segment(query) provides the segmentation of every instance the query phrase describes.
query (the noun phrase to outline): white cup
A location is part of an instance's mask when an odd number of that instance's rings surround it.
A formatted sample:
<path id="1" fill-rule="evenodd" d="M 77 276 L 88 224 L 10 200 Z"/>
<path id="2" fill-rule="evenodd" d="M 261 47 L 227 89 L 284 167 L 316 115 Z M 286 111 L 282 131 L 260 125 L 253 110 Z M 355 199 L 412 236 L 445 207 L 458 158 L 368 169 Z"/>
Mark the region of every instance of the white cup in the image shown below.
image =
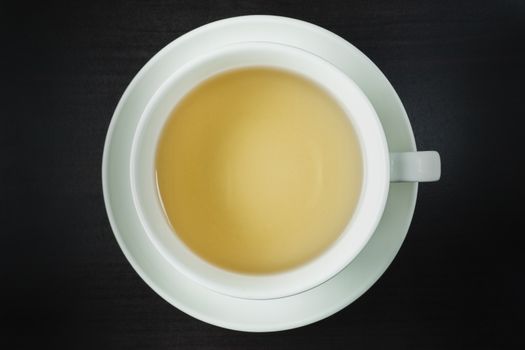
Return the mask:
<path id="1" fill-rule="evenodd" d="M 353 260 L 366 244 L 374 232 L 383 212 L 389 189 L 389 183 L 393 181 L 434 181 L 440 178 L 440 159 L 436 152 L 389 153 L 382 126 L 373 107 L 365 95 L 353 81 L 331 64 L 319 57 L 303 50 L 285 45 L 261 42 L 251 42 L 228 45 L 191 61 L 173 73 L 157 91 L 145 108 L 134 137 L 131 156 L 131 189 L 135 206 L 145 230 L 159 252 L 177 269 L 191 279 L 214 291 L 236 297 L 250 299 L 267 299 L 283 297 L 299 293 L 319 285 L 335 275 Z M 364 173 L 361 194 L 351 220 L 338 239 L 318 257 L 296 268 L 279 273 L 256 275 L 236 273 L 222 269 L 209 263 L 191 251 L 172 229 L 165 216 L 157 190 L 155 175 L 155 154 L 160 134 L 170 113 L 186 94 L 200 83 L 221 72 L 232 69 L 251 66 L 280 68 L 305 76 L 327 90 L 345 111 L 357 133 L 362 153 Z"/>

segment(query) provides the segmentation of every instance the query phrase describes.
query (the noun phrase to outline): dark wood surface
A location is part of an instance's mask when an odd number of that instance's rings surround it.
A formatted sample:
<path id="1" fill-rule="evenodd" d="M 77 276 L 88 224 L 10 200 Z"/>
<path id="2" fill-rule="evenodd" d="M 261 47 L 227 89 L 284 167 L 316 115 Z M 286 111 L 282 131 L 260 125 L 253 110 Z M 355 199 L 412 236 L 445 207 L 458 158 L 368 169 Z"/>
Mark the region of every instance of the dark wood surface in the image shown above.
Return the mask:
<path id="1" fill-rule="evenodd" d="M 0 208 L 1 237 L 0 254 L 2 321 L 0 343 L 11 341 L 14 345 L 2 349 L 49 345 L 66 349 L 285 349 L 296 348 L 327 349 L 501 349 L 524 343 L 523 258 L 523 140 L 525 57 L 525 1 L 256 1 L 177 1 L 157 0 L 121 2 L 85 1 L 0 4 L 1 47 Z M 443 157 L 443 177 L 439 183 L 421 185 L 415 217 L 404 245 L 388 271 L 366 294 L 344 310 L 323 321 L 296 330 L 266 334 L 239 333 L 212 326 L 187 316 L 156 295 L 131 268 L 113 237 L 104 208 L 100 176 L 103 145 L 111 115 L 122 93 L 134 75 L 156 52 L 183 33 L 214 20 L 245 14 L 277 14 L 314 22 L 346 38 L 371 58 L 391 81 L 407 108 L 420 149 L 437 149 Z"/>

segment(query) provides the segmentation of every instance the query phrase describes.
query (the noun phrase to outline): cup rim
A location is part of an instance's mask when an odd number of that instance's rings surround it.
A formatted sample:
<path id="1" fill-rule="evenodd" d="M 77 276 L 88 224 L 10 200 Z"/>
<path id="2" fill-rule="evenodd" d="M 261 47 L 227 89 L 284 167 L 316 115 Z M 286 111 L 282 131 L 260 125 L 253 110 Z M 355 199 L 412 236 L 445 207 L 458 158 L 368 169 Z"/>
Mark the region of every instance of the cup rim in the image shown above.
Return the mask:
<path id="1" fill-rule="evenodd" d="M 136 130 L 132 144 L 130 167 L 131 189 L 133 200 L 139 218 L 149 238 L 160 253 L 177 269 L 191 279 L 214 291 L 231 296 L 248 299 L 273 299 L 297 294 L 317 286 L 334 276 L 353 260 L 367 243 L 377 227 L 385 206 L 389 187 L 389 169 L 388 148 L 382 126 L 376 113 L 369 100 L 357 85 L 346 75 L 324 59 L 302 49 L 282 44 L 263 42 L 244 42 L 225 46 L 192 60 L 176 71 L 160 86 L 145 107 Z M 319 256 L 294 269 L 263 275 L 252 275 L 237 273 L 225 270 L 209 263 L 195 253 L 181 240 L 170 226 L 162 211 L 156 213 L 163 216 L 165 227 L 161 227 L 152 221 L 152 212 L 145 205 L 145 195 L 138 183 L 148 177 L 145 170 L 144 160 L 140 160 L 142 150 L 147 147 L 156 152 L 158 136 L 153 145 L 144 145 L 146 130 L 159 134 L 169 116 L 169 112 L 159 116 L 159 109 L 173 91 L 174 86 L 178 87 L 192 74 L 221 59 L 234 57 L 242 54 L 259 58 L 244 64 L 235 64 L 231 67 L 220 69 L 215 68 L 201 74 L 201 79 L 185 83 L 187 87 L 179 89 L 178 97 L 171 102 L 170 111 L 194 88 L 203 81 L 226 70 L 244 67 L 257 66 L 275 67 L 298 73 L 321 85 L 328 90 L 344 110 L 353 125 L 359 140 L 363 161 L 363 181 L 360 198 L 349 222 L 336 240 Z M 334 91 L 335 87 L 320 83 L 319 76 L 313 77 L 311 72 L 297 70 L 297 62 L 314 65 L 332 78 L 338 80 L 338 86 L 347 88 L 342 91 Z M 361 232 L 358 240 L 354 239 L 347 254 L 339 248 L 334 250 L 351 232 L 358 233 L 353 227 L 358 220 L 365 221 L 361 226 L 366 228 L 366 232 Z M 287 58 L 295 58 L 294 64 L 287 63 L 282 66 L 262 62 L 261 55 L 269 59 L 273 55 L 281 55 Z M 358 115 L 348 110 L 354 108 L 344 101 L 340 96 L 353 97 L 365 113 Z M 150 126 L 156 116 L 157 112 L 157 127 Z M 148 179 L 154 181 L 154 166 Z M 374 142 L 376 146 L 372 155 L 368 154 Z M 163 206 L 155 191 L 157 205 Z M 363 199 L 366 194 L 368 201 L 363 208 Z M 333 261 L 330 266 L 321 266 L 329 261 Z M 295 279 L 295 284 L 282 283 Z M 332 255 L 331 259 L 320 259 Z M 365 124 L 369 129 L 365 130 Z"/>

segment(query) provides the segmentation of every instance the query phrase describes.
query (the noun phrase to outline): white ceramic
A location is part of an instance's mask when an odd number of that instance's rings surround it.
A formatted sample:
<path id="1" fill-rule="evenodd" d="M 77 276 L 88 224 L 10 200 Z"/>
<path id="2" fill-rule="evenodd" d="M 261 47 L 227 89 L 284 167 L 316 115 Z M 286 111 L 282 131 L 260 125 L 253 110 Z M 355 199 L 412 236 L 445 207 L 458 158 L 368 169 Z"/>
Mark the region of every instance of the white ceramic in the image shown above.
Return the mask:
<path id="1" fill-rule="evenodd" d="M 188 277 L 215 291 L 236 297 L 255 299 L 279 298 L 299 293 L 314 287 L 334 276 L 357 256 L 373 233 L 381 217 L 388 193 L 389 179 L 389 159 L 397 180 L 403 180 L 407 176 L 419 182 L 418 172 L 428 172 L 433 169 L 439 174 L 439 160 L 429 168 L 422 161 L 419 167 L 401 159 L 432 159 L 413 152 L 408 155 L 400 154 L 390 157 L 382 127 L 375 111 L 365 95 L 351 79 L 331 64 L 317 56 L 300 49 L 276 43 L 247 42 L 229 45 L 187 62 L 166 80 L 146 106 L 136 131 L 131 153 L 131 186 L 134 202 L 143 226 L 157 248 L 173 265 Z M 320 86 L 338 101 L 353 125 L 359 140 L 363 158 L 363 184 L 359 200 L 351 220 L 335 243 L 318 257 L 296 268 L 282 272 L 263 275 L 241 274 L 218 268 L 193 253 L 173 231 L 165 216 L 158 196 L 154 163 L 158 139 L 170 113 L 180 100 L 197 85 L 214 75 L 228 70 L 251 66 L 262 66 L 284 69 L 306 77 Z"/>
<path id="2" fill-rule="evenodd" d="M 387 143 L 379 120 L 370 102 L 354 82 L 332 65 L 319 57 L 302 50 L 288 46 L 270 43 L 240 43 L 227 46 L 190 61 L 175 72 L 160 88 L 145 108 L 134 138 L 131 157 L 131 187 L 135 205 L 142 223 L 157 249 L 178 269 L 187 276 L 218 292 L 237 297 L 253 299 L 277 298 L 303 292 L 329 279 L 347 265 L 359 252 L 373 233 L 382 214 L 388 193 L 389 177 L 389 161 Z M 192 252 L 174 233 L 165 216 L 158 196 L 154 164 L 157 144 L 164 125 L 175 105 L 194 87 L 214 75 L 227 70 L 250 66 L 262 66 L 284 69 L 309 78 L 327 91 L 339 102 L 353 125 L 359 140 L 363 158 L 363 184 L 359 200 L 350 222 L 336 242 L 318 257 L 296 268 L 284 272 L 261 275 L 235 273 L 214 266 Z"/>
<path id="3" fill-rule="evenodd" d="M 257 300 L 241 299 L 214 292 L 189 279 L 159 254 L 143 229 L 133 204 L 129 174 L 131 145 L 138 122 L 147 103 L 166 79 L 186 62 L 214 49 L 230 44 L 246 41 L 267 41 L 298 47 L 315 54 L 332 63 L 358 84 L 372 103 L 383 126 L 390 152 L 411 152 L 416 150 L 413 136 L 404 108 L 392 87 L 376 66 L 352 45 L 334 34 L 312 24 L 287 18 L 270 16 L 246 16 L 215 22 L 197 29 L 177 39 L 156 55 L 135 77 L 118 104 L 109 129 L 105 145 L 102 170 L 104 197 L 109 219 L 119 245 L 133 267 L 149 286 L 170 303 L 186 313 L 206 322 L 227 328 L 248 331 L 275 331 L 297 327 L 317 321 L 336 312 L 349 304 L 365 292 L 384 272 L 396 254 L 404 239 L 412 217 L 417 193 L 417 183 L 391 183 L 383 216 L 374 234 L 359 255 L 338 274 L 326 282 L 303 293 L 279 299 Z"/>

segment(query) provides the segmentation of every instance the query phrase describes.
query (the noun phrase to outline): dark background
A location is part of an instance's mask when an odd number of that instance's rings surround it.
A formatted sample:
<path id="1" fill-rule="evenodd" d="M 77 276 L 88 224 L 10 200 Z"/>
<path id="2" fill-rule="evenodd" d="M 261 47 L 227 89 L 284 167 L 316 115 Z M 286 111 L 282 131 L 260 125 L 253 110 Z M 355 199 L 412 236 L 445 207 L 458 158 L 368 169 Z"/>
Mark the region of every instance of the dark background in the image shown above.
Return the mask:
<path id="1" fill-rule="evenodd" d="M 0 4 L 1 119 L 0 136 L 0 288 L 2 325 L 0 342 L 16 342 L 10 348 L 51 345 L 55 348 L 125 349 L 276 349 L 283 348 L 400 349 L 507 348 L 524 344 L 523 251 L 523 140 L 525 57 L 525 1 L 256 1 L 92 1 Z M 378 65 L 395 87 L 407 109 L 420 149 L 437 149 L 444 163 L 441 182 L 421 185 L 415 217 L 406 240 L 395 261 L 380 280 L 361 298 L 329 319 L 295 330 L 266 334 L 241 333 L 214 327 L 183 314 L 154 293 L 131 268 L 113 237 L 104 207 L 101 185 L 101 163 L 104 140 L 112 113 L 123 91 L 135 74 L 157 51 L 182 34 L 213 20 L 245 14 L 275 14 L 298 18 L 321 25 L 353 43 Z"/>

